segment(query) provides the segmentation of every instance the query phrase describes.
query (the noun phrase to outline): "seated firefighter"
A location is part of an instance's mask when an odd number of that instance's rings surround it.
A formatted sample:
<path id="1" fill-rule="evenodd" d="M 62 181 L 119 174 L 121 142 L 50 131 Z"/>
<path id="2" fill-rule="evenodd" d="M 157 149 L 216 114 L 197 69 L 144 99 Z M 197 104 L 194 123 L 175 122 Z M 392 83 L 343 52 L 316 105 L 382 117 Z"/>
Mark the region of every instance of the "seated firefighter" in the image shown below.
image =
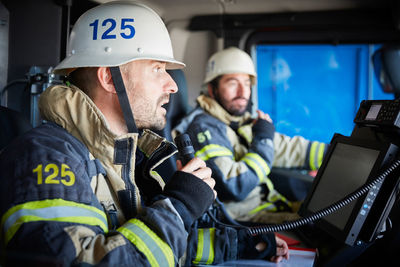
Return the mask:
<path id="1" fill-rule="evenodd" d="M 152 10 L 142 4 L 125 2 L 110 2 L 91 9 L 82 15 L 72 29 L 68 55 L 55 69 L 55 73 L 68 75 L 70 83 L 49 87 L 41 96 L 39 105 L 41 115 L 45 123 L 31 130 L 16 140 L 1 152 L 0 161 L 2 186 L 0 195 L 2 264 L 19 266 L 46 265 L 67 266 L 74 265 L 97 266 L 163 266 L 190 265 L 200 263 L 209 264 L 241 258 L 261 258 L 277 262 L 288 257 L 287 243 L 272 234 L 250 237 L 242 230 L 219 226 L 196 228 L 199 224 L 194 223 L 210 206 L 216 195 L 211 171 L 200 158 L 194 158 L 184 166 L 178 160 L 178 170 L 167 183 L 153 170 L 162 162 L 176 152 L 176 147 L 148 129 L 161 129 L 165 124 L 166 111 L 163 107 L 169 100 L 169 95 L 179 90 L 165 69 L 182 68 L 184 64 L 174 59 L 169 35 L 160 17 Z M 103 21 L 113 21 L 124 25 L 120 32 L 116 30 L 114 38 L 104 39 Z"/>
<path id="2" fill-rule="evenodd" d="M 249 55 L 238 48 L 231 47 L 216 53 L 209 58 L 204 82 L 207 87 L 208 94 L 202 94 L 197 99 L 198 106 L 183 119 L 179 125 L 174 128 L 173 134 L 188 133 L 191 137 L 197 156 L 206 161 L 207 166 L 211 168 L 216 182 L 215 188 L 220 198 L 225 204 L 230 215 L 236 220 L 269 223 L 277 223 L 287 220 L 298 218 L 297 211 L 299 206 L 299 202 L 292 203 L 275 189 L 268 176 L 272 167 L 299 168 L 315 170 L 321 165 L 323 156 L 328 147 L 323 143 L 309 141 L 300 136 L 291 137 L 275 132 L 274 126 L 270 117 L 259 109 L 257 112 L 258 116 L 255 120 L 248 111 L 250 103 L 251 87 L 256 81 L 256 73 L 253 63 Z"/>

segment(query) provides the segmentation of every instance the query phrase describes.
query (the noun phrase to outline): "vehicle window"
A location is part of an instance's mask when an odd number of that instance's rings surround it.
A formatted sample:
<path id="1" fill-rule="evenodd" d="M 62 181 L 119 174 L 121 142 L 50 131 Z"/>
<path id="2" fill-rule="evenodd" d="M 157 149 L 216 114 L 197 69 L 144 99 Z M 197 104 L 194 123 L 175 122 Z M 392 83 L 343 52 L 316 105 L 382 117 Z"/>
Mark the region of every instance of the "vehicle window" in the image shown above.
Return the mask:
<path id="1" fill-rule="evenodd" d="M 278 131 L 290 136 L 299 135 L 309 139 L 329 142 L 336 131 L 349 136 L 354 126 L 352 121 L 358 109 L 360 102 L 365 99 L 393 99 L 393 95 L 384 93 L 381 89 L 376 79 L 371 62 L 371 55 L 381 45 L 355 44 L 331 45 L 326 44 L 300 45 L 263 45 L 255 46 L 258 78 L 257 86 L 258 98 L 258 105 L 260 109 L 270 114 Z"/>

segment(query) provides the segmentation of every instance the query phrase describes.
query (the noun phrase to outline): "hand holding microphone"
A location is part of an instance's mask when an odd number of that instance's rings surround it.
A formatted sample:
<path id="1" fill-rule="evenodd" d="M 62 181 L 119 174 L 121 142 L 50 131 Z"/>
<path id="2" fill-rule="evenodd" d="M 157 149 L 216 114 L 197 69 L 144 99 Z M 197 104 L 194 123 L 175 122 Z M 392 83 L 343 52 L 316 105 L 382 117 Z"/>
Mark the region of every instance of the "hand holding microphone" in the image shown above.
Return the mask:
<path id="1" fill-rule="evenodd" d="M 185 134 L 177 136 L 174 140 L 177 146 L 180 160 L 177 163 L 178 170 L 191 173 L 206 182 L 214 192 L 214 203 L 219 206 L 220 211 L 224 214 L 225 219 L 231 224 L 230 227 L 235 227 L 244 228 L 230 217 L 222 204 L 217 197 L 217 194 L 214 188 L 216 182 L 211 176 L 212 172 L 210 168 L 206 167 L 206 163 L 198 157 L 194 157 L 194 149 L 191 142 L 189 135 Z M 213 205 L 211 205 L 207 213 L 214 221 L 220 224 L 224 224 L 219 221 L 212 213 Z M 184 164 L 184 166 L 181 165 Z"/>
<path id="2" fill-rule="evenodd" d="M 186 134 L 182 134 L 177 136 L 174 140 L 177 146 L 179 155 L 179 159 L 177 162 L 177 170 L 185 172 L 190 173 L 203 180 L 203 182 L 207 183 L 210 188 L 213 189 L 215 198 L 217 194 L 214 188 L 215 184 L 215 180 L 211 176 L 212 172 L 210 168 L 207 167 L 205 162 L 199 158 L 194 156 L 194 149 L 191 142 L 190 137 Z"/>

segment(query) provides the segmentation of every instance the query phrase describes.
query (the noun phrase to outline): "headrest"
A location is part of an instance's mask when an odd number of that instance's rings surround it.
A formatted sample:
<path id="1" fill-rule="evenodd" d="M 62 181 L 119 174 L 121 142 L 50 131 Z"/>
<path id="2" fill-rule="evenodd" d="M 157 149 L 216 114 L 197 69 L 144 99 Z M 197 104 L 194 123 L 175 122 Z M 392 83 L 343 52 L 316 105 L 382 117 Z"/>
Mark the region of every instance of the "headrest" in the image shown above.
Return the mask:
<path id="1" fill-rule="evenodd" d="M 178 88 L 178 92 L 174 94 L 170 95 L 170 101 L 166 107 L 167 111 L 167 120 L 170 125 L 171 130 L 179 121 L 182 118 L 189 112 L 190 108 L 188 101 L 187 82 L 184 73 L 181 69 L 176 69 L 174 70 L 168 70 L 168 72 L 176 83 Z"/>
<path id="2" fill-rule="evenodd" d="M 384 45 L 374 53 L 373 57 L 372 57 L 374 69 L 375 74 L 384 92 L 389 93 L 393 93 L 396 99 L 400 97 L 400 45 Z"/>
<path id="3" fill-rule="evenodd" d="M 0 106 L 0 150 L 11 142 L 15 138 L 20 135 L 21 135 L 27 131 L 32 128 L 32 126 L 28 119 L 24 117 L 21 113 L 10 109 L 6 107 Z"/>

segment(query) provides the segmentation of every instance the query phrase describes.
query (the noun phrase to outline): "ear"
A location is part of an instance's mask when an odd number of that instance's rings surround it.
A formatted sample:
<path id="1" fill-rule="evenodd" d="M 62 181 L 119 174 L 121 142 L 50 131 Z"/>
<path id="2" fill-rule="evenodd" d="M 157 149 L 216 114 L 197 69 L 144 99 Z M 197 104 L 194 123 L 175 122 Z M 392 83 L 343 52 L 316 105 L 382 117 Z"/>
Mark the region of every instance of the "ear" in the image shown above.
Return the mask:
<path id="1" fill-rule="evenodd" d="M 213 98 L 214 98 L 213 86 L 209 83 L 207 85 L 208 95 Z"/>
<path id="2" fill-rule="evenodd" d="M 112 76 L 109 68 L 107 67 L 98 67 L 97 72 L 97 78 L 100 84 L 103 89 L 110 93 L 114 93 L 115 94 L 116 92 L 112 78 Z"/>

